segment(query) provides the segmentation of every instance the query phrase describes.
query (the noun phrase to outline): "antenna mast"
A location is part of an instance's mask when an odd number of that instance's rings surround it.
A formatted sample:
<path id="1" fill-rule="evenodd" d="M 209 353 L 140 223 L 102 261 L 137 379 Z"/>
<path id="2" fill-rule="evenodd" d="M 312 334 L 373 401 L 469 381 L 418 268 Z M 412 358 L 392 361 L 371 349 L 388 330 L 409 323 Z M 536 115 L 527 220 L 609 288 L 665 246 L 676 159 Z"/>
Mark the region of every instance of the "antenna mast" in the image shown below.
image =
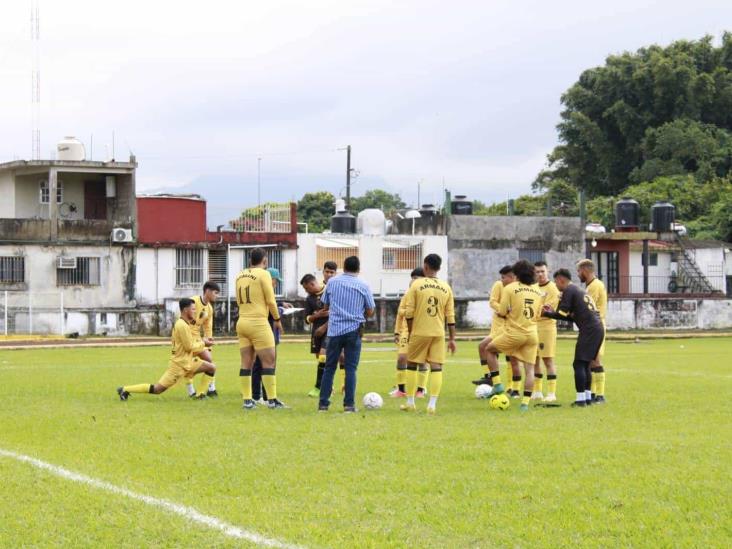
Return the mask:
<path id="1" fill-rule="evenodd" d="M 39 0 L 31 0 L 31 36 L 33 53 L 32 66 L 32 151 L 31 160 L 40 160 L 40 31 L 39 8 Z"/>

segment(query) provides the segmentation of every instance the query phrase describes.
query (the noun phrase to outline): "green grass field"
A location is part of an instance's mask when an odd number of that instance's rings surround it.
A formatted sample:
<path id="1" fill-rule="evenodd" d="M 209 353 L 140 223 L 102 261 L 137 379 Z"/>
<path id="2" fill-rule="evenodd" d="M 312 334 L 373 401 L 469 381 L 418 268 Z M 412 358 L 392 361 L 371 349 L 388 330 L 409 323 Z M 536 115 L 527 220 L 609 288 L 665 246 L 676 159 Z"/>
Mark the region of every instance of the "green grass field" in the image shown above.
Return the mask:
<path id="1" fill-rule="evenodd" d="M 216 348 L 219 400 L 190 401 L 179 386 L 161 396 L 133 395 L 127 403 L 119 402 L 114 388 L 124 383 L 155 382 L 165 367 L 168 347 L 3 351 L 0 356 L 3 387 L 0 391 L 0 449 L 27 455 L 135 492 L 179 503 L 247 530 L 287 543 L 308 547 L 669 546 L 728 547 L 732 544 L 732 408 L 732 338 L 607 344 L 607 406 L 571 410 L 574 393 L 570 367 L 573 342 L 559 342 L 559 395 L 564 407 L 519 413 L 515 400 L 507 412 L 490 411 L 485 401 L 475 400 L 469 380 L 479 375 L 475 342 L 461 342 L 456 356 L 448 364 L 437 416 L 405 414 L 391 398 L 380 411 L 343 415 L 338 404 L 327 414 L 317 414 L 315 401 L 303 395 L 311 388 L 315 368 L 304 343 L 284 343 L 280 348 L 278 375 L 279 395 L 293 410 L 244 412 L 239 408 L 237 350 L 233 345 Z M 0 546 L 195 546 L 236 547 L 253 545 L 142 502 L 62 478 L 0 454 Z M 393 383 L 394 353 L 385 343 L 366 346 L 359 372 L 359 395 L 374 390 L 385 396 Z"/>

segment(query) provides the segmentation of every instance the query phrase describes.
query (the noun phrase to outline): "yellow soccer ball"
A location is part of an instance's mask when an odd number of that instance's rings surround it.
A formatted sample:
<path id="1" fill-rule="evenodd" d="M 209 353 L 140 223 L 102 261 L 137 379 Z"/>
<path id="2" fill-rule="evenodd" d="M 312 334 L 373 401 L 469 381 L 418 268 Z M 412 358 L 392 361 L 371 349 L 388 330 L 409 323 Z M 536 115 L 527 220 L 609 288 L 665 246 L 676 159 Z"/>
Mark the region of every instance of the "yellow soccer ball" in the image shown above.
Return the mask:
<path id="1" fill-rule="evenodd" d="M 498 410 L 504 410 L 508 409 L 510 405 L 510 401 L 508 397 L 505 393 L 495 395 L 490 398 L 489 403 L 490 408 Z"/>

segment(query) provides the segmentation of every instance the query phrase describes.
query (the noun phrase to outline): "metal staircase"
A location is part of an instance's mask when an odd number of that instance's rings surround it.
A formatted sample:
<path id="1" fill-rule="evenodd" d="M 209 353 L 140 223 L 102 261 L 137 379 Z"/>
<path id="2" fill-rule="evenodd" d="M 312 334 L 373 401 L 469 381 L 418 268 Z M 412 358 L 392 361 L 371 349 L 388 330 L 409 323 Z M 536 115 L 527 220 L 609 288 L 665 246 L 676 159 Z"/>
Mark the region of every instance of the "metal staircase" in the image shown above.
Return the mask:
<path id="1" fill-rule="evenodd" d="M 678 269 L 676 279 L 669 284 L 669 290 L 700 294 L 714 294 L 721 293 L 721 291 L 713 287 L 701 270 L 695 261 L 692 249 L 688 244 L 688 240 L 681 237 L 678 233 L 674 233 L 675 237 L 675 241 L 678 247 L 677 257 Z M 675 284 L 675 290 L 672 290 L 672 284 Z"/>

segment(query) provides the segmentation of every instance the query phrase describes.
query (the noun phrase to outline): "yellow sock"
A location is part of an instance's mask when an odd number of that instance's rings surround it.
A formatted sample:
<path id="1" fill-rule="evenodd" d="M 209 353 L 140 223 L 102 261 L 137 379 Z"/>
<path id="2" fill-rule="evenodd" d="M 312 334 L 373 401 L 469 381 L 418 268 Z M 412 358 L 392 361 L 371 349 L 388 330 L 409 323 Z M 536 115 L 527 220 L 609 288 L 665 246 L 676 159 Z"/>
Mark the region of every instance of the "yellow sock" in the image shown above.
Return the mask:
<path id="1" fill-rule="evenodd" d="M 439 396 L 443 381 L 443 374 L 442 369 L 438 371 L 432 371 L 429 377 L 429 391 L 430 397 L 437 397 Z"/>
<path id="2" fill-rule="evenodd" d="M 591 372 L 591 393 L 593 394 L 597 394 L 597 374 L 593 369 Z"/>
<path id="3" fill-rule="evenodd" d="M 262 369 L 262 383 L 265 389 L 269 400 L 277 399 L 277 391 L 275 369 L 274 368 L 270 369 Z"/>
<path id="4" fill-rule="evenodd" d="M 548 377 L 547 384 L 547 390 L 549 394 L 556 394 L 556 388 L 557 384 L 556 375 L 553 379 Z"/>
<path id="5" fill-rule="evenodd" d="M 415 396 L 417 388 L 417 371 L 409 369 L 406 372 L 406 392 L 408 396 L 413 397 Z"/>
<path id="6" fill-rule="evenodd" d="M 396 382 L 398 386 L 406 384 L 407 370 L 402 370 L 398 369 L 397 371 L 396 378 Z"/>
<path id="7" fill-rule="evenodd" d="M 534 388 L 533 391 L 536 392 L 543 392 L 543 377 L 544 376 L 540 377 L 535 376 L 534 384 Z"/>
<path id="8" fill-rule="evenodd" d="M 242 399 L 247 400 L 252 400 L 252 389 L 251 374 L 251 370 L 240 369 L 240 390 Z"/>
<path id="9" fill-rule="evenodd" d="M 512 390 L 516 391 L 521 392 L 521 385 L 522 381 L 520 376 L 518 379 L 513 379 L 512 382 Z M 518 376 L 513 376 L 516 377 Z"/>
<path id="10" fill-rule="evenodd" d="M 530 401 L 530 396 L 529 396 L 523 395 L 525 396 L 522 396 L 521 404 L 524 405 L 529 405 Z"/>
<path id="11" fill-rule="evenodd" d="M 213 381 L 214 377 L 208 374 L 204 374 L 200 376 L 198 383 L 197 393 L 196 391 L 197 396 L 206 395 L 208 391 L 209 383 Z"/>
<path id="12" fill-rule="evenodd" d="M 494 376 L 493 373 L 490 374 L 493 382 L 494 387 L 502 383 L 501 378 L 500 372 L 498 371 L 497 371 Z"/>
<path id="13" fill-rule="evenodd" d="M 417 378 L 417 384 L 418 388 L 426 388 L 427 386 L 427 382 L 429 375 L 430 377 L 430 373 L 429 369 L 424 371 L 418 371 Z M 430 389 L 430 394 L 433 394 L 432 393 Z"/>
<path id="14" fill-rule="evenodd" d="M 593 374 L 593 381 L 596 377 L 596 395 L 600 396 L 604 396 L 605 388 L 605 375 L 604 368 L 600 367 L 600 371 Z"/>
<path id="15" fill-rule="evenodd" d="M 122 390 L 131 393 L 150 393 L 151 384 L 135 384 L 137 385 L 124 386 Z"/>

